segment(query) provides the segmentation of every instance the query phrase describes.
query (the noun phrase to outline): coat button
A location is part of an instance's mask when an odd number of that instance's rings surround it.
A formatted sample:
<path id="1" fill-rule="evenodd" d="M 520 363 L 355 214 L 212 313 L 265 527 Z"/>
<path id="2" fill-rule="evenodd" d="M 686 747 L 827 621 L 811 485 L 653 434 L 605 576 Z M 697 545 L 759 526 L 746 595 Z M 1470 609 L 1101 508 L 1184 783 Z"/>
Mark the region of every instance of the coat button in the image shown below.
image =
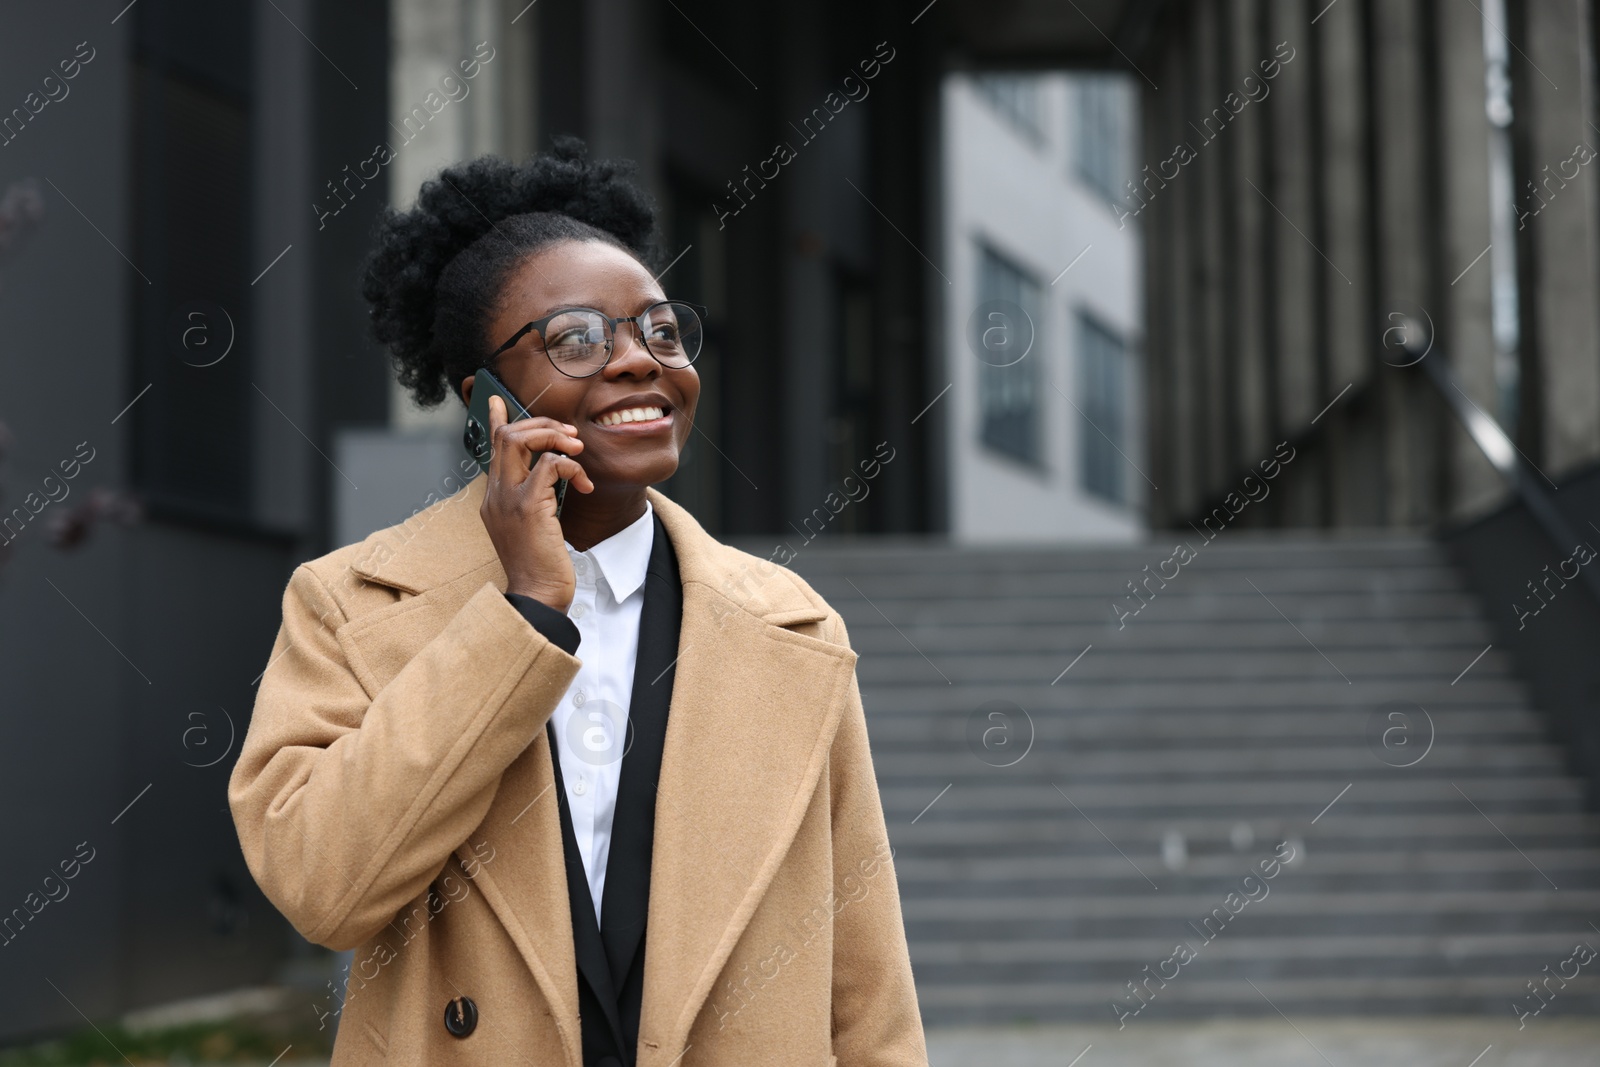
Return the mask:
<path id="1" fill-rule="evenodd" d="M 450 1000 L 445 1007 L 444 1024 L 447 1031 L 457 1038 L 466 1038 L 474 1031 L 478 1020 L 478 1010 L 474 1001 L 469 997 L 462 996 Z"/>

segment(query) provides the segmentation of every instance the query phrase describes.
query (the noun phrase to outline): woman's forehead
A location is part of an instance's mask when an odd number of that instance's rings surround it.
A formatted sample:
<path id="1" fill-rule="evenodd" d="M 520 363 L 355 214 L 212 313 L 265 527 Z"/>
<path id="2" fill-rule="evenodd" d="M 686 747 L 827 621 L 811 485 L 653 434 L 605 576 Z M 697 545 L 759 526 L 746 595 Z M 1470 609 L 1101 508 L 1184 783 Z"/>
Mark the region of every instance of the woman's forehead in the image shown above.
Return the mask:
<path id="1" fill-rule="evenodd" d="M 648 304 L 665 298 L 662 289 L 645 267 L 628 252 L 600 241 L 564 241 L 525 259 L 509 281 L 506 294 L 514 298 L 513 303 L 530 310 L 529 305 L 536 304 L 552 310 L 564 306 L 590 306 L 616 314 L 630 314 Z"/>

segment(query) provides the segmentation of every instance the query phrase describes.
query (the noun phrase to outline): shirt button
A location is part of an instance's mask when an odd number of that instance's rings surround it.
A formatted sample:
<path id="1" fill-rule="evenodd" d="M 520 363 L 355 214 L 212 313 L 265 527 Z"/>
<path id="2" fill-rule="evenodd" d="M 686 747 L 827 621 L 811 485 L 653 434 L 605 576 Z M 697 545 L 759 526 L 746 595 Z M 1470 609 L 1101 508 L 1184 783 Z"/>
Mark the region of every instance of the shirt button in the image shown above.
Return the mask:
<path id="1" fill-rule="evenodd" d="M 574 692 L 572 700 L 573 704 L 578 707 L 582 707 L 586 701 L 586 695 L 583 690 L 579 689 Z"/>
<path id="2" fill-rule="evenodd" d="M 573 618 L 582 618 L 586 612 L 586 607 L 580 603 L 573 606 L 571 613 Z"/>
<path id="3" fill-rule="evenodd" d="M 575 570 L 577 574 L 585 574 L 587 570 L 587 561 L 580 557 L 575 560 L 574 563 Z"/>
<path id="4" fill-rule="evenodd" d="M 573 790 L 577 795 L 582 796 L 586 794 L 587 788 L 586 782 L 584 778 L 580 776 L 577 780 Z"/>

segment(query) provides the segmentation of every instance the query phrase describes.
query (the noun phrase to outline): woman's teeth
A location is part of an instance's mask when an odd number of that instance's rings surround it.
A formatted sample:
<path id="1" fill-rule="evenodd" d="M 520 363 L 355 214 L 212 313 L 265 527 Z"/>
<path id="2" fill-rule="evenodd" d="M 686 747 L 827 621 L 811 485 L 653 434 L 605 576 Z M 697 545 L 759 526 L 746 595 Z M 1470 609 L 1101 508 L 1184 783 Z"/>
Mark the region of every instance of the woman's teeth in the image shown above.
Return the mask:
<path id="1" fill-rule="evenodd" d="M 627 422 L 644 421 L 663 418 L 666 412 L 660 407 L 650 406 L 625 409 L 611 412 L 603 415 L 596 420 L 601 426 L 611 426 Z"/>

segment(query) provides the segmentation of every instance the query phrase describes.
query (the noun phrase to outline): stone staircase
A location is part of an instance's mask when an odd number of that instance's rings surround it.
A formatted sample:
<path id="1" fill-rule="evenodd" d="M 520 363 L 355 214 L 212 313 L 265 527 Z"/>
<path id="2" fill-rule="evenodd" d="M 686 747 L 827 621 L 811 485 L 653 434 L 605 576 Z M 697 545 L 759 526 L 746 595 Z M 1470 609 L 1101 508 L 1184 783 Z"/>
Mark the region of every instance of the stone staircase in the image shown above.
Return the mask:
<path id="1" fill-rule="evenodd" d="M 1128 587 L 1172 555 L 1167 539 L 1130 547 L 965 549 L 918 539 L 816 542 L 791 563 L 845 616 L 854 646 L 925 1020 L 928 1025 L 1273 1014 L 1495 1014 L 1517 1026 L 1600 1007 L 1600 959 L 1577 963 L 1574 947 L 1600 943 L 1600 828 L 1500 649 L 1478 604 L 1433 541 L 1395 536 L 1262 535 L 1227 530 L 1212 543 L 1189 534 L 1196 557 L 1128 600 Z"/>

